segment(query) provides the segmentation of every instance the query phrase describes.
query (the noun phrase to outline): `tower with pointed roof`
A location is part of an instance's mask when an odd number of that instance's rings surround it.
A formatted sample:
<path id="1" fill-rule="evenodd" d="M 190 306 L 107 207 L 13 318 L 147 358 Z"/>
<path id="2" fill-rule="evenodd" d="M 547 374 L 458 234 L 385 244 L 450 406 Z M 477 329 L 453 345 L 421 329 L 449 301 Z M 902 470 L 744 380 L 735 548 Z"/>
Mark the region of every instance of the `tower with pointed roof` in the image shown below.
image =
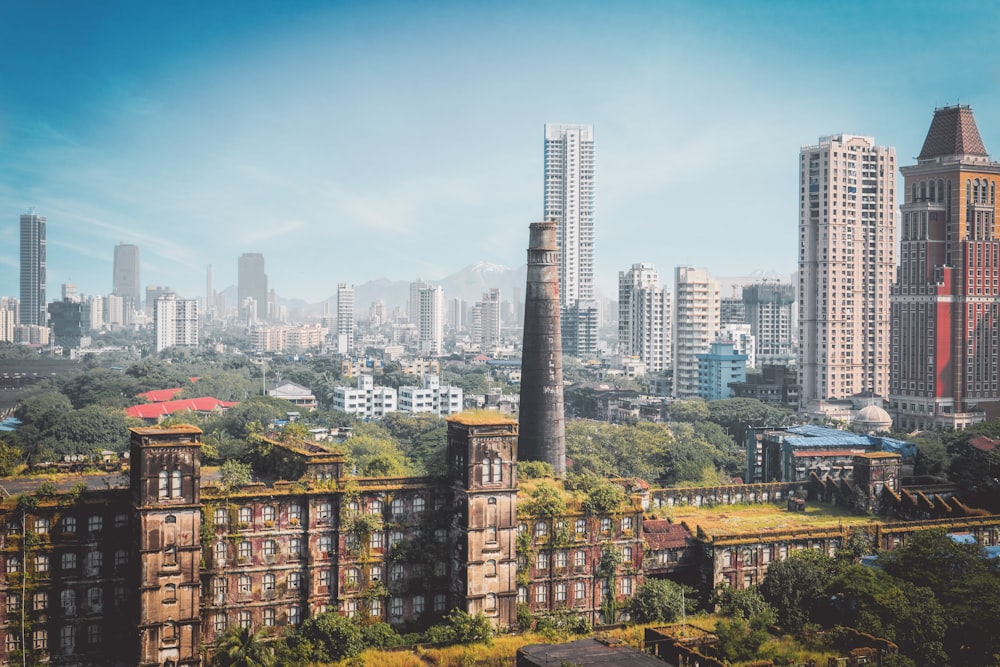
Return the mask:
<path id="1" fill-rule="evenodd" d="M 900 233 L 900 264 L 892 295 L 892 367 L 890 405 L 897 427 L 908 430 L 933 427 L 962 428 L 986 418 L 1000 416 L 1000 389 L 997 364 L 1000 355 L 1000 237 L 996 225 L 996 190 L 1000 175 L 1000 164 L 990 159 L 980 135 L 970 106 L 960 105 L 937 108 L 916 164 L 900 168 L 905 182 Z"/>

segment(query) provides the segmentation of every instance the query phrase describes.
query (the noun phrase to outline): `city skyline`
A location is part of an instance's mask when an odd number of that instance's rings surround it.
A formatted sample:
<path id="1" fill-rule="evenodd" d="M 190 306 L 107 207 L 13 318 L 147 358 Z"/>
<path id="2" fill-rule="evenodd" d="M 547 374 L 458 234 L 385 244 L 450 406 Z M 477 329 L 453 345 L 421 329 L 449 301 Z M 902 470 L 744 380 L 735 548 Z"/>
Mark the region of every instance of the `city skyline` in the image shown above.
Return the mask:
<path id="1" fill-rule="evenodd" d="M 48 219 L 49 284 L 76 283 L 84 294 L 108 294 L 113 245 L 122 242 L 142 247 L 144 284 L 170 284 L 185 297 L 202 296 L 208 263 L 219 287 L 236 283 L 233 254 L 264 252 L 275 292 L 313 302 L 333 296 L 341 281 L 436 279 L 480 259 L 513 267 L 524 265 L 520 229 L 543 214 L 537 183 L 543 172 L 539 132 L 545 123 L 586 123 L 600 136 L 595 212 L 595 278 L 600 294 L 614 296 L 618 269 L 636 263 L 705 266 L 712 274 L 789 273 L 795 268 L 796 174 L 788 155 L 821 135 L 856 132 L 896 147 L 903 164 L 918 153 L 932 109 L 961 102 L 987 113 L 1000 102 L 994 78 L 982 75 L 988 35 L 967 34 L 962 50 L 934 37 L 996 17 L 1000 9 L 960 2 L 944 13 L 925 3 L 813 5 L 680 2 L 662 6 L 631 2 L 611 10 L 595 3 L 491 7 L 447 2 L 429 8 L 377 2 L 355 7 L 305 3 L 291 12 L 262 3 L 191 6 L 197 21 L 181 6 L 73 6 L 54 13 L 35 3 L 3 8 L 0 87 L 0 209 L 8 212 L 0 229 L 0 293 L 16 294 L 16 217 L 31 206 Z M 550 79 L 549 69 L 570 64 L 586 76 Z M 820 71 L 824 80 L 851 80 L 852 92 L 814 85 Z M 985 145 L 997 145 L 993 124 L 983 123 Z M 902 46 L 915 40 L 925 44 L 917 58 Z M 53 49 L 31 49 L 41 31 Z M 816 40 L 817 24 L 839 39 Z M 341 247 L 371 248 L 371 252 L 336 252 Z"/>

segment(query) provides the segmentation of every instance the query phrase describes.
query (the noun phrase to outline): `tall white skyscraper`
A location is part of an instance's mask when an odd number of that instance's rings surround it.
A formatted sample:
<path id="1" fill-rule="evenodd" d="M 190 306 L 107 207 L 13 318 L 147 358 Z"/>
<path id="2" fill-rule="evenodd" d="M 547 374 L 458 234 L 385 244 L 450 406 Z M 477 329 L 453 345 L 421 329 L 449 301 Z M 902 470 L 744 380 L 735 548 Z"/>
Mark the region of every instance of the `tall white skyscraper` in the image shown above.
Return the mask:
<path id="1" fill-rule="evenodd" d="M 197 347 L 199 330 L 197 300 L 178 299 L 175 294 L 167 294 L 156 299 L 154 306 L 154 320 L 155 344 L 157 352 L 170 347 L 178 346 Z"/>
<path id="2" fill-rule="evenodd" d="M 354 312 L 355 294 L 353 285 L 349 286 L 345 283 L 339 283 L 337 291 L 337 352 L 343 354 L 352 352 L 354 348 L 354 339 L 355 321 Z"/>
<path id="3" fill-rule="evenodd" d="M 544 220 L 558 222 L 557 241 L 559 252 L 559 277 L 560 305 L 563 309 L 574 307 L 580 299 L 589 300 L 594 298 L 594 145 L 592 126 L 545 124 L 544 181 Z"/>
<path id="4" fill-rule="evenodd" d="M 481 351 L 485 353 L 492 351 L 500 345 L 501 325 L 501 292 L 499 288 L 493 288 L 483 294 L 482 300 L 475 305 L 478 313 L 477 330 L 475 331 Z"/>
<path id="5" fill-rule="evenodd" d="M 677 267 L 675 271 L 673 331 L 672 340 L 672 353 L 674 373 L 673 382 L 674 396 L 678 398 L 692 398 L 699 395 L 698 364 L 697 355 L 707 353 L 720 330 L 720 288 L 718 283 L 712 279 L 707 270 L 688 267 Z"/>
<path id="6" fill-rule="evenodd" d="M 20 323 L 44 326 L 47 322 L 46 273 L 46 237 L 47 217 L 37 216 L 32 208 L 29 212 L 20 216 Z"/>
<path id="7" fill-rule="evenodd" d="M 444 319 L 444 298 L 442 286 L 437 285 L 425 285 L 417 291 L 419 349 L 422 354 L 433 356 L 439 356 L 443 351 Z"/>
<path id="8" fill-rule="evenodd" d="M 121 243 L 115 247 L 113 266 L 113 294 L 127 299 L 132 309 L 139 309 L 141 302 L 140 252 L 137 245 Z"/>
<path id="9" fill-rule="evenodd" d="M 650 264 L 633 264 L 629 271 L 619 273 L 619 340 L 620 352 L 624 355 L 637 357 L 644 362 L 647 372 L 656 373 L 662 372 L 670 362 L 670 293 L 660 285 L 658 271 Z"/>
<path id="10" fill-rule="evenodd" d="M 798 368 L 802 403 L 808 410 L 810 402 L 848 397 L 865 391 L 887 399 L 889 391 L 890 349 L 890 288 L 895 277 L 896 233 L 896 149 L 877 145 L 872 137 L 842 134 L 820 138 L 818 144 L 800 149 L 799 292 L 799 339 Z"/>

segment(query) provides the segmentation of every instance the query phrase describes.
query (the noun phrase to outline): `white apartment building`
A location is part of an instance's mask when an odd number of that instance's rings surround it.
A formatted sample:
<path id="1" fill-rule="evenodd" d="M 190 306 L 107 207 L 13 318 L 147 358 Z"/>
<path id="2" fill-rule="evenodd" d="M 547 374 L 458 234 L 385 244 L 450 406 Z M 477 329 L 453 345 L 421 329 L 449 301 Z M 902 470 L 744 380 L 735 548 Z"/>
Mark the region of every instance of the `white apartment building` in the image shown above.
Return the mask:
<path id="1" fill-rule="evenodd" d="M 421 386 L 400 386 L 399 391 L 399 411 L 413 414 L 422 413 L 430 413 L 445 416 L 457 414 L 463 410 L 463 393 L 462 388 L 440 385 L 439 375 L 424 375 Z"/>
<path id="2" fill-rule="evenodd" d="M 354 309 L 355 301 L 354 285 L 349 286 L 345 283 L 339 283 L 337 290 L 337 334 L 335 342 L 336 351 L 341 354 L 348 354 L 354 351 L 355 321 Z"/>
<path id="3" fill-rule="evenodd" d="M 842 134 L 820 138 L 817 145 L 801 147 L 800 156 L 799 292 L 799 337 L 798 368 L 802 404 L 829 399 L 847 398 L 864 391 L 888 398 L 890 361 L 890 289 L 896 273 L 896 149 L 877 145 L 872 137 Z"/>
<path id="4" fill-rule="evenodd" d="M 417 312 L 418 338 L 418 346 L 421 354 L 436 356 L 443 354 L 444 327 L 444 301 L 443 288 L 438 285 L 427 285 L 420 288 L 417 292 L 418 308 Z"/>
<path id="5" fill-rule="evenodd" d="M 198 347 L 199 328 L 197 300 L 179 299 L 175 294 L 167 294 L 155 299 L 154 313 L 155 348 L 157 352 L 175 346 Z"/>
<path id="6" fill-rule="evenodd" d="M 544 221 L 558 221 L 559 275 L 560 306 L 565 309 L 573 306 L 581 299 L 594 299 L 594 135 L 592 125 L 576 125 L 546 124 L 544 128 L 545 138 L 544 161 Z"/>
<path id="7" fill-rule="evenodd" d="M 673 393 L 676 398 L 693 398 L 699 396 L 698 369 L 698 355 L 708 352 L 720 329 L 720 286 L 709 274 L 707 270 L 690 267 L 676 267 L 673 304 L 674 314 L 672 331 Z"/>
<path id="8" fill-rule="evenodd" d="M 335 387 L 333 395 L 333 409 L 350 414 L 362 419 L 380 419 L 390 412 L 395 412 L 398 408 L 397 393 L 395 389 L 390 387 L 375 386 L 371 375 L 360 374 L 357 379 L 357 387 Z"/>
<path id="9" fill-rule="evenodd" d="M 743 355 L 747 357 L 746 364 L 747 368 L 756 368 L 757 364 L 756 351 L 756 339 L 751 330 L 751 325 L 747 323 L 742 324 L 732 323 L 721 325 L 719 340 L 733 343 L 735 353 Z"/>
<path id="10" fill-rule="evenodd" d="M 619 352 L 626 357 L 636 357 L 643 362 L 646 372 L 655 373 L 663 372 L 670 363 L 670 292 L 660 285 L 658 272 L 651 264 L 633 264 L 629 271 L 619 273 Z"/>
<path id="11" fill-rule="evenodd" d="M 487 353 L 500 347 L 501 339 L 501 294 L 499 288 L 494 288 L 483 294 L 482 300 L 476 304 L 473 317 L 473 337 L 482 352 Z"/>

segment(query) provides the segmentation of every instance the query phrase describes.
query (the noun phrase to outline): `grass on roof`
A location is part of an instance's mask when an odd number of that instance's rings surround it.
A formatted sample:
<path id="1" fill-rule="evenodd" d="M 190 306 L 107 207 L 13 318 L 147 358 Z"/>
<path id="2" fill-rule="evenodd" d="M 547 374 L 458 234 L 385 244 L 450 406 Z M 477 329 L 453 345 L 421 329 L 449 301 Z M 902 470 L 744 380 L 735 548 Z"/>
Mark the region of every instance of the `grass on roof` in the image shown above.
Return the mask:
<path id="1" fill-rule="evenodd" d="M 775 530 L 786 530 L 834 527 L 840 525 L 860 525 L 872 522 L 872 516 L 853 514 L 849 509 L 834 505 L 807 501 L 805 512 L 787 510 L 784 505 L 769 504 L 744 504 L 706 507 L 676 506 L 668 510 L 668 515 L 675 523 L 686 522 L 693 531 L 698 526 L 710 535 L 716 536 Z"/>

